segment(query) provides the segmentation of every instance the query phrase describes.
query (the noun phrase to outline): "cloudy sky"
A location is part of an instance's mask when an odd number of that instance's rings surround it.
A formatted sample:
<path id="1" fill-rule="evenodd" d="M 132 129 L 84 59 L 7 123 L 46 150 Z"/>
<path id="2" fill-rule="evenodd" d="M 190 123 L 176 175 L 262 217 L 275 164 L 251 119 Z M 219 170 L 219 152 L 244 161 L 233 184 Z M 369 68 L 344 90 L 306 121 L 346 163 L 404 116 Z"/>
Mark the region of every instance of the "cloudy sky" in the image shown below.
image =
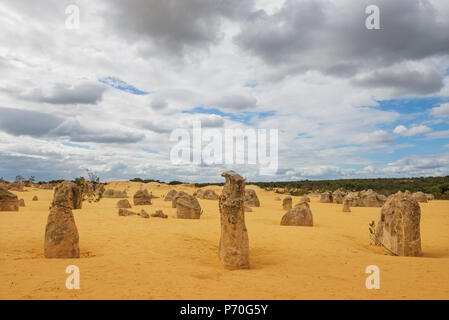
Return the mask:
<path id="1" fill-rule="evenodd" d="M 129 0 L 125 1 L 49 0 L 2 0 L 0 5 L 0 176 L 12 181 L 18 173 L 26 177 L 33 175 L 39 180 L 77 177 L 92 169 L 104 180 L 125 179 L 136 177 L 197 182 L 202 181 L 221 181 L 220 172 L 231 167 L 252 181 L 384 177 L 449 175 L 449 1 L 445 0 L 187 0 Z M 170 133 L 177 128 L 188 128 L 193 120 L 201 120 L 204 127 L 222 130 L 226 128 L 262 128 L 279 130 L 279 169 L 275 176 L 261 176 L 257 165 L 234 166 L 176 165 L 170 161 Z M 367 5 L 377 5 L 380 9 L 380 30 L 368 30 L 365 26 Z M 66 9 L 71 3 L 79 7 L 80 19 L 79 29 L 68 28 Z"/>

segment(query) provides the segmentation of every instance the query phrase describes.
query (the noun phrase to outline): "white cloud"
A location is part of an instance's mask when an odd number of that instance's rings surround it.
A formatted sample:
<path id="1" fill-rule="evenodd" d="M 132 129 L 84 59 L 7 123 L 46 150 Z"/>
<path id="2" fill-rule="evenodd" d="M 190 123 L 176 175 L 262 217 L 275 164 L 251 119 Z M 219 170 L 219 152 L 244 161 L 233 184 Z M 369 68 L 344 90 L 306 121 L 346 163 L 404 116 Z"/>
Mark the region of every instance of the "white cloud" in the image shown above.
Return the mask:
<path id="1" fill-rule="evenodd" d="M 393 132 L 400 135 L 408 137 L 419 135 L 421 135 L 429 132 L 433 129 L 424 125 L 414 126 L 410 128 L 406 128 L 405 126 L 401 125 L 400 125 L 395 128 Z"/>
<path id="2" fill-rule="evenodd" d="M 431 111 L 432 115 L 439 116 L 449 116 L 449 103 L 444 103 L 446 104 L 442 104 L 438 107 L 434 107 Z"/>

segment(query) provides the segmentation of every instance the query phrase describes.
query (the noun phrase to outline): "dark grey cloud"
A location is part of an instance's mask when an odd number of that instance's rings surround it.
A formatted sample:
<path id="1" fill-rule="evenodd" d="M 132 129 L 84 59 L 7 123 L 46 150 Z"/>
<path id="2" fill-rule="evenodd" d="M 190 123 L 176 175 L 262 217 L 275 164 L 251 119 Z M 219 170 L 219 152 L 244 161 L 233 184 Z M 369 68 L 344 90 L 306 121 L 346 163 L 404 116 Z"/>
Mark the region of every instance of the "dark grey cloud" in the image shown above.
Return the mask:
<path id="1" fill-rule="evenodd" d="M 24 135 L 36 137 L 67 137 L 74 142 L 116 143 L 118 144 L 139 142 L 146 137 L 142 134 L 127 130 L 100 129 L 93 127 L 87 127 L 83 125 L 77 120 L 66 120 L 60 117 L 45 113 L 34 111 L 0 107 L 0 130 L 13 135 Z"/>
<path id="2" fill-rule="evenodd" d="M 104 15 L 106 23 L 113 27 L 129 41 L 135 41 L 145 39 L 151 39 L 159 48 L 164 49 L 172 54 L 178 54 L 182 55 L 187 47 L 191 48 L 206 47 L 220 39 L 221 18 L 234 19 L 240 19 L 250 13 L 254 0 L 243 1 L 237 0 L 194 0 L 184 1 L 168 0 L 164 1 L 156 0 L 133 0 L 127 1 L 115 0 L 110 2 L 113 8 L 108 7 Z"/>
<path id="3" fill-rule="evenodd" d="M 257 107 L 257 101 L 258 100 L 253 97 L 236 94 L 232 95 L 226 95 L 224 96 L 216 102 L 212 104 L 212 107 L 216 107 L 220 109 L 242 110 L 247 109 L 252 109 Z"/>
<path id="4" fill-rule="evenodd" d="M 1 130 L 13 135 L 21 135 L 42 136 L 48 133 L 62 123 L 64 119 L 52 115 L 40 112 L 0 107 L 0 130 Z"/>
<path id="5" fill-rule="evenodd" d="M 142 134 L 130 131 L 107 129 L 100 129 L 93 127 L 87 127 L 83 125 L 77 120 L 70 120 L 65 121 L 55 129 L 50 132 L 50 135 L 61 137 L 68 137 L 71 141 L 78 142 L 110 143 L 122 144 L 131 143 L 136 143 L 141 141 L 146 137 Z"/>
<path id="6" fill-rule="evenodd" d="M 156 97 L 151 101 L 150 105 L 153 110 L 160 110 L 164 109 L 168 107 L 168 104 L 164 99 Z"/>
<path id="7" fill-rule="evenodd" d="M 167 124 L 151 120 L 135 120 L 133 124 L 140 128 L 145 130 L 149 130 L 158 133 L 167 133 L 171 132 L 174 128 L 167 126 Z"/>
<path id="8" fill-rule="evenodd" d="M 90 83 L 83 83 L 73 86 L 60 83 L 56 84 L 45 92 L 41 89 L 37 88 L 28 94 L 19 94 L 19 97 L 25 99 L 33 101 L 54 104 L 96 104 L 102 100 L 103 94 L 106 88 L 103 85 L 89 82 Z"/>
<path id="9" fill-rule="evenodd" d="M 420 71 L 416 70 L 406 70 L 385 69 L 373 72 L 366 76 L 358 78 L 353 81 L 357 85 L 366 87 L 385 88 L 393 88 L 401 94 L 414 94 L 425 95 L 440 91 L 444 87 L 443 77 L 437 72 L 433 70 Z"/>
<path id="10" fill-rule="evenodd" d="M 449 17 L 439 20 L 438 13 L 428 0 L 374 0 L 346 1 L 338 7 L 328 0 L 309 0 L 299 1 L 287 0 L 279 11 L 271 15 L 263 11 L 253 14 L 242 26 L 241 32 L 236 36 L 235 41 L 240 47 L 286 74 L 298 73 L 310 70 L 316 70 L 333 76 L 350 77 L 372 68 L 386 67 L 406 61 L 418 61 L 429 57 L 449 54 Z M 365 10 L 368 5 L 377 5 L 380 9 L 381 30 L 368 30 L 365 26 Z"/>

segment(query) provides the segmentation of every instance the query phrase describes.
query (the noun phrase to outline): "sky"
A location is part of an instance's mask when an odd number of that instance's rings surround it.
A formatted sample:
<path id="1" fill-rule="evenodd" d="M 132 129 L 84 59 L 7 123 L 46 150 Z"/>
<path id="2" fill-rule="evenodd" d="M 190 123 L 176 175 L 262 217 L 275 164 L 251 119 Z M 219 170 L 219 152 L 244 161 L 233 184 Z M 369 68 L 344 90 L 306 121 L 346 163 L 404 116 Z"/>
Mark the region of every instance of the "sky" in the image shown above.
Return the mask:
<path id="1" fill-rule="evenodd" d="M 92 170 L 104 181 L 138 177 L 166 181 L 178 180 L 188 182 L 223 182 L 221 172 L 232 168 L 251 181 L 281 181 L 313 179 L 437 176 L 449 175 L 449 0 L 290 0 L 280 1 L 258 0 L 166 0 L 91 1 L 83 0 L 2 0 L 0 5 L 0 176 L 11 181 L 19 174 L 24 177 L 35 176 L 38 181 L 54 179 L 72 179 Z M 189 129 L 195 120 L 200 120 L 203 127 L 223 130 L 230 128 L 278 130 L 278 169 L 274 175 L 261 175 L 259 165 L 238 165 L 176 164 L 169 158 L 174 142 L 169 138 L 176 128 Z M 368 30 L 365 25 L 368 5 L 377 5 L 380 11 L 380 30 Z M 79 24 L 73 29 L 73 10 L 73 4 L 79 9 Z"/>

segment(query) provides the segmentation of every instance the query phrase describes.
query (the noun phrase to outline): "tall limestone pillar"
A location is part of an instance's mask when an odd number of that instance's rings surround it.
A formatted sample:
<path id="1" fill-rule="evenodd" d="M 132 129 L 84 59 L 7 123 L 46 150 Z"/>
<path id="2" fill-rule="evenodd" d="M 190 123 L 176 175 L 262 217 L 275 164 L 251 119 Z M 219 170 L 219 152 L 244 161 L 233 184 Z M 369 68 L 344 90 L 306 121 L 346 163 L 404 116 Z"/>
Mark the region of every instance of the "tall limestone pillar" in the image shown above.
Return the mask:
<path id="1" fill-rule="evenodd" d="M 219 207 L 221 218 L 221 236 L 219 246 L 219 257 L 224 267 L 231 270 L 236 269 L 245 269 L 249 268 L 249 244 L 247 231 L 245 223 L 244 207 L 245 187 L 245 181 L 240 175 L 233 171 L 228 171 L 221 174 L 226 180 L 222 193 L 219 198 Z"/>
<path id="2" fill-rule="evenodd" d="M 70 196 L 70 184 L 61 183 L 55 190 L 54 197 L 50 210 L 45 231 L 44 254 L 45 258 L 80 258 L 79 241 L 79 237 L 73 214 L 72 212 L 73 200 Z"/>

